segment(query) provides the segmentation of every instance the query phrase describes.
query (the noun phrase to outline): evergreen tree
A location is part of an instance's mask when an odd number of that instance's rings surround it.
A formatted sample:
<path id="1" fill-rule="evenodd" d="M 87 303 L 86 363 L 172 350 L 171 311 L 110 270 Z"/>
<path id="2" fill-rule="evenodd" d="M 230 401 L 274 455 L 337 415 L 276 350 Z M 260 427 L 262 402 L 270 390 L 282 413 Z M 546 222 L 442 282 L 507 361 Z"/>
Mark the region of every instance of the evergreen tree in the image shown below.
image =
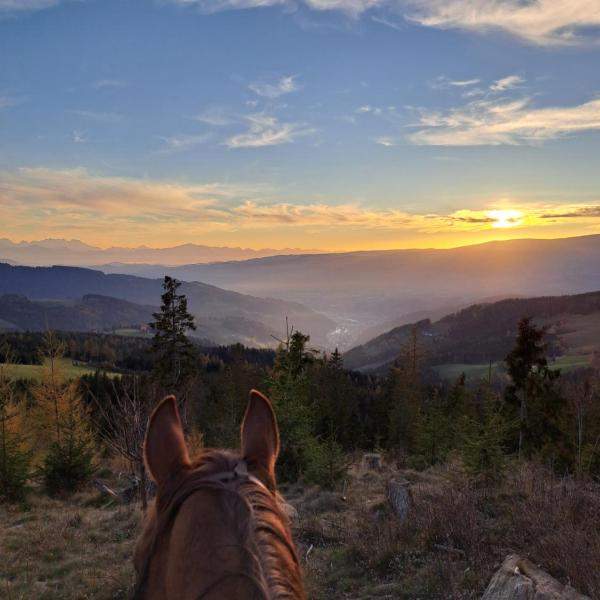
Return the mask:
<path id="1" fill-rule="evenodd" d="M 169 392 L 177 391 L 182 385 L 194 372 L 197 359 L 197 354 L 195 348 L 186 335 L 188 331 L 196 329 L 193 316 L 188 312 L 186 295 L 176 293 L 182 283 L 166 275 L 163 284 L 162 304 L 159 313 L 153 313 L 154 321 L 149 324 L 154 333 L 151 349 L 155 357 L 154 374 L 159 383 Z"/>
<path id="2" fill-rule="evenodd" d="M 35 451 L 37 462 L 43 475 L 46 488 L 52 495 L 64 491 L 72 491 L 80 484 L 90 477 L 94 470 L 93 462 L 95 451 L 94 440 L 89 426 L 90 416 L 82 401 L 77 382 L 65 380 L 62 368 L 64 346 L 53 331 L 49 331 L 45 335 L 41 357 L 43 361 L 42 380 L 32 388 L 33 404 L 30 416 L 35 437 Z"/>
<path id="3" fill-rule="evenodd" d="M 277 351 L 273 371 L 270 382 L 270 395 L 275 407 L 280 431 L 281 449 L 277 464 L 278 476 L 287 481 L 295 481 L 305 470 L 307 463 L 307 448 L 310 440 L 314 439 L 315 425 L 315 415 L 310 402 L 308 369 L 315 359 L 315 353 L 305 348 L 310 337 L 297 331 L 288 335 L 286 340 L 281 343 Z"/>
<path id="4" fill-rule="evenodd" d="M 417 434 L 424 394 L 421 373 L 424 355 L 418 331 L 416 327 L 412 330 L 409 338 L 402 348 L 391 369 L 388 381 L 389 407 L 387 416 L 389 420 L 387 442 L 390 447 L 401 447 L 410 452 L 415 451 L 417 444 Z"/>
<path id="5" fill-rule="evenodd" d="M 536 327 L 529 318 L 522 318 L 518 325 L 518 334 L 514 348 L 505 359 L 507 370 L 512 382 L 506 389 L 506 399 L 509 405 L 518 410 L 519 432 L 517 448 L 519 456 L 525 451 L 539 450 L 560 435 L 557 421 L 562 402 L 552 384 L 560 374 L 559 370 L 553 371 L 549 369 L 546 357 L 546 346 L 544 342 L 545 329 Z"/>
<path id="6" fill-rule="evenodd" d="M 18 501 L 23 499 L 27 480 L 29 476 L 30 458 L 30 452 L 26 449 L 25 440 L 22 434 L 22 420 L 21 407 L 16 404 L 14 396 L 14 382 L 7 373 L 5 364 L 0 364 L 0 500 L 11 501 Z"/>

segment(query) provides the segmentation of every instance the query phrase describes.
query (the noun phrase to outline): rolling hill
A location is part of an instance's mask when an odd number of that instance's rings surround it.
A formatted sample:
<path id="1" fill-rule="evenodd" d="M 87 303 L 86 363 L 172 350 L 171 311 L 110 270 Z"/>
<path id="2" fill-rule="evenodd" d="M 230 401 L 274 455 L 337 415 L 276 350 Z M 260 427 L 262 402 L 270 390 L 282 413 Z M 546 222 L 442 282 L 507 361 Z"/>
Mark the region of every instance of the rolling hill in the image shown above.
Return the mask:
<path id="1" fill-rule="evenodd" d="M 434 322 L 428 319 L 396 328 L 346 352 L 344 356 L 345 365 L 349 368 L 365 371 L 376 371 L 387 369 L 398 355 L 402 345 L 406 343 L 413 330 L 417 330 L 426 358 L 426 364 L 433 367 L 452 365 L 480 365 L 503 360 L 514 343 L 517 332 L 517 323 L 524 316 L 531 316 L 537 324 L 547 327 L 547 338 L 549 354 L 553 357 L 563 356 L 580 357 L 582 363 L 600 349 L 600 291 L 584 294 L 564 296 L 508 299 L 492 303 L 474 305 Z"/>
<path id="2" fill-rule="evenodd" d="M 188 309 L 195 315 L 198 328 L 197 335 L 220 344 L 242 342 L 249 345 L 270 346 L 274 344 L 273 335 L 280 336 L 285 327 L 286 316 L 291 324 L 312 336 L 312 341 L 317 345 L 323 345 L 329 332 L 337 327 L 334 321 L 297 303 L 274 299 L 258 298 L 222 289 L 202 283 L 182 283 L 180 291 L 188 297 Z M 54 300 L 79 302 L 85 296 L 102 296 L 122 300 L 145 307 L 158 305 L 162 291 L 162 280 L 123 275 L 107 275 L 99 271 L 70 267 L 16 267 L 0 263 L 0 294 L 17 294 L 32 300 Z M 0 319 L 7 320 L 1 313 Z"/>
<path id="3" fill-rule="evenodd" d="M 0 296 L 0 320 L 5 324 L 4 328 L 25 331 L 40 331 L 48 328 L 65 331 L 111 331 L 119 328 L 136 327 L 146 324 L 151 320 L 155 308 L 135 304 L 124 300 L 98 295 L 86 295 L 79 301 L 33 301 L 21 295 L 6 294 Z"/>
<path id="4" fill-rule="evenodd" d="M 495 242 L 444 250 L 437 249 L 372 251 L 326 254 L 278 256 L 242 261 L 174 267 L 143 265 L 107 265 L 100 267 L 108 272 L 127 272 L 131 270 L 145 276 L 160 276 L 166 272 L 186 281 L 196 280 L 255 296 L 280 298 L 300 302 L 334 319 L 340 325 L 329 342 L 348 348 L 362 338 L 365 331 L 381 332 L 383 327 L 407 322 L 407 315 L 417 312 L 423 317 L 435 318 L 442 314 L 491 297 L 556 295 L 589 292 L 600 288 L 600 234 L 580 237 L 546 240 L 527 239 Z"/>

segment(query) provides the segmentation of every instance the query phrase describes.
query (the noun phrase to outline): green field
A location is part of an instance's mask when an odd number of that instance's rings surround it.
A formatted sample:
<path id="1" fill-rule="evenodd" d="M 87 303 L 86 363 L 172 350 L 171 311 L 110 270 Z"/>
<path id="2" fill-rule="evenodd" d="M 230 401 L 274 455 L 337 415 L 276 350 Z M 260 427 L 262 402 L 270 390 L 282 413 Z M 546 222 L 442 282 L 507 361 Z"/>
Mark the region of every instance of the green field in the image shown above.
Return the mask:
<path id="1" fill-rule="evenodd" d="M 442 379 L 449 380 L 453 380 L 458 378 L 463 372 L 469 380 L 479 379 L 487 379 L 489 375 L 489 364 L 466 364 L 452 363 L 433 367 L 433 369 Z M 550 369 L 560 369 L 565 372 L 588 366 L 591 358 L 587 355 L 566 355 L 549 362 Z M 499 361 L 492 364 L 492 378 L 496 375 L 504 373 L 504 367 L 503 362 Z"/>
<path id="2" fill-rule="evenodd" d="M 39 381 L 42 376 L 43 369 L 42 365 L 35 365 L 13 364 L 7 365 L 0 363 L 0 367 L 11 379 L 27 379 Z M 61 359 L 61 369 L 63 374 L 66 379 L 75 379 L 81 377 L 82 375 L 95 373 L 96 369 L 88 367 L 83 365 L 73 364 L 72 359 Z M 114 372 L 112 375 L 116 375 Z"/>
<path id="3" fill-rule="evenodd" d="M 116 329 L 112 332 L 115 335 L 126 337 L 148 338 L 152 338 L 152 334 L 146 331 L 143 331 L 139 329 L 129 328 L 122 328 Z"/>

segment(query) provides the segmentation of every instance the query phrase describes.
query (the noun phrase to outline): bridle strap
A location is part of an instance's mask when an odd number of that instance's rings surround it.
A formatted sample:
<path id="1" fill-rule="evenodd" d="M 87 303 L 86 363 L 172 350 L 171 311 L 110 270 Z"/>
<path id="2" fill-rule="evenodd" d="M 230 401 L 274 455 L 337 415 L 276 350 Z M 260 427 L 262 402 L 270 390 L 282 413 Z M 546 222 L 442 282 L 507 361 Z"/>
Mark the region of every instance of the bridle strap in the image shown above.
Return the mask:
<path id="1" fill-rule="evenodd" d="M 265 484 L 256 477 L 249 473 L 246 461 L 239 459 L 233 469 L 212 475 L 204 475 L 198 473 L 196 478 L 192 477 L 192 482 L 185 478 L 166 499 L 159 504 L 157 499 L 157 508 L 165 514 L 157 524 L 150 551 L 147 556 L 131 596 L 131 600 L 144 600 L 151 562 L 161 536 L 174 519 L 185 501 L 193 494 L 204 489 L 223 489 L 240 495 L 238 488 L 242 483 L 251 482 L 271 493 Z M 183 487 L 185 492 L 179 493 Z M 185 489 L 186 484 L 189 484 L 189 488 Z"/>

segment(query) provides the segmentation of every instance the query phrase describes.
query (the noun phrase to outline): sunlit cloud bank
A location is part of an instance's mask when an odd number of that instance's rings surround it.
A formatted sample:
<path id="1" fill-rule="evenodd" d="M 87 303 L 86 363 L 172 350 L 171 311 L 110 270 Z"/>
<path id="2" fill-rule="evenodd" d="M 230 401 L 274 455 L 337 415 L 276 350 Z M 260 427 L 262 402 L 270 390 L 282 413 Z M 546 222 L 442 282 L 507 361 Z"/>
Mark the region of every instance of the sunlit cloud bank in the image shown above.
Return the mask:
<path id="1" fill-rule="evenodd" d="M 397 235 L 398 239 L 425 239 L 431 234 L 452 233 L 460 241 L 466 234 L 513 230 L 516 238 L 521 231 L 539 230 L 541 237 L 548 226 L 555 229 L 562 224 L 577 224 L 581 233 L 597 232 L 600 224 L 600 202 L 588 204 L 524 204 L 490 202 L 480 210 L 458 208 L 448 213 L 416 214 L 392 208 L 376 208 L 355 203 L 330 204 L 322 202 L 292 203 L 278 201 L 274 190 L 258 186 L 225 184 L 217 182 L 193 185 L 99 176 L 82 169 L 54 170 L 43 168 L 24 168 L 17 171 L 1 173 L 0 189 L 0 236 L 23 239 L 49 237 L 76 237 L 104 245 L 120 244 L 135 245 L 142 243 L 155 246 L 201 240 L 206 236 L 239 236 L 245 243 L 263 247 L 275 238 L 275 232 L 293 232 L 296 240 L 302 240 L 303 232 L 311 234 L 310 244 L 314 246 L 315 234 L 322 238 L 322 247 L 326 248 L 330 234 L 350 248 L 357 235 Z"/>
<path id="2" fill-rule="evenodd" d="M 421 110 L 417 127 L 422 127 L 408 138 L 413 143 L 423 145 L 488 145 L 517 144 L 541 142 L 576 133 L 600 130 L 600 99 L 596 99 L 574 106 L 539 108 L 532 107 L 530 98 L 519 99 L 477 100 L 462 106 L 443 111 Z"/>
<path id="3" fill-rule="evenodd" d="M 369 12 L 377 22 L 386 22 L 385 15 L 389 13 L 421 26 L 442 29 L 458 29 L 476 32 L 503 31 L 530 43 L 541 45 L 569 45 L 598 40 L 598 31 L 592 31 L 600 26 L 600 5 L 597 0 L 532 0 L 525 2 L 521 0 L 167 0 L 174 4 L 196 8 L 204 12 L 284 6 L 294 9 L 302 7 L 317 11 L 337 11 L 355 18 Z"/>

